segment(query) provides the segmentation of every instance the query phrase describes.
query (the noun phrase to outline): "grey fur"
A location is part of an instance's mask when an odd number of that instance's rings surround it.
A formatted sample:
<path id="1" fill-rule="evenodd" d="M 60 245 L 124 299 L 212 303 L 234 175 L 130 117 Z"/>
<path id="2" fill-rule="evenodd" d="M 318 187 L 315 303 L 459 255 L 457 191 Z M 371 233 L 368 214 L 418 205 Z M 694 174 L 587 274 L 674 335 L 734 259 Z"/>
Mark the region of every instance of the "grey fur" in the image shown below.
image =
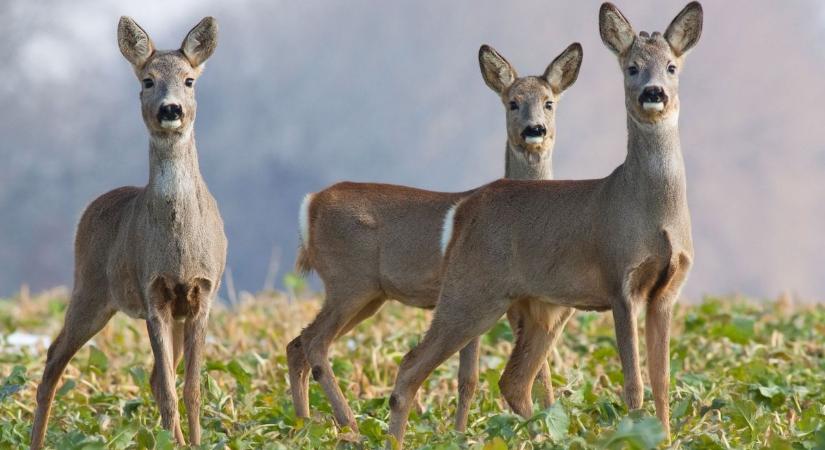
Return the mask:
<path id="1" fill-rule="evenodd" d="M 308 216 L 299 222 L 306 224 L 296 266 L 303 271 L 316 270 L 325 285 L 326 298 L 319 314 L 287 347 L 291 391 L 297 416 L 309 417 L 308 385 L 310 369 L 330 401 L 337 424 L 357 430 L 357 424 L 328 362 L 328 350 L 333 341 L 370 316 L 388 299 L 395 299 L 409 306 L 432 308 L 437 300 L 441 281 L 439 240 L 444 213 L 470 193 L 447 193 L 426 191 L 400 186 L 347 182 L 334 185 L 312 195 L 303 209 Z M 545 110 L 545 101 L 556 102 L 560 96 L 543 77 L 517 77 L 511 66 L 490 47 L 482 46 L 479 56 L 483 78 L 499 95 L 506 111 L 508 162 L 505 177 L 547 177 L 552 173 L 551 154 L 555 139 L 555 108 Z M 461 355 L 459 375 L 459 398 L 456 416 L 456 428 L 460 430 L 466 426 L 469 403 L 473 396 L 478 378 L 478 341 L 467 344 Z M 508 317 L 516 330 L 522 316 L 531 315 L 524 320 L 545 322 L 541 308 L 522 309 L 522 305 L 514 305 Z M 516 404 L 515 397 L 529 396 L 534 373 L 530 379 L 512 386 L 503 378 L 508 388 L 504 392 L 509 404 Z M 520 134 L 527 125 L 540 125 L 547 127 L 547 137 L 540 142 L 528 145 Z M 563 58 L 564 71 L 577 71 L 581 60 L 581 47 L 575 43 L 562 54 L 574 53 L 573 59 Z M 553 400 L 548 367 L 545 360 L 539 379 L 545 390 L 542 404 L 546 406 Z M 518 102 L 519 110 L 509 110 L 510 101 Z M 504 78 L 491 82 L 492 73 Z M 561 76 L 572 83 L 575 77 Z M 485 67 L 489 55 L 491 67 Z"/>
<path id="2" fill-rule="evenodd" d="M 100 196 L 86 208 L 78 226 L 75 244 L 75 265 L 74 286 L 63 329 L 49 349 L 42 381 L 37 392 L 37 408 L 32 434 L 31 449 L 42 446 L 56 385 L 66 365 L 78 349 L 101 329 L 116 312 L 121 311 L 132 317 L 146 320 L 155 360 L 151 383 L 164 427 L 173 432 L 179 444 L 185 443 L 180 424 L 174 379 L 177 363 L 185 356 L 184 402 L 188 412 L 190 439 L 193 444 L 200 443 L 200 368 L 207 321 L 212 300 L 218 290 L 225 263 L 227 244 L 218 207 L 200 174 L 193 130 L 196 107 L 194 87 L 186 84 L 200 76 L 202 65 L 194 67 L 181 51 L 156 51 L 147 34 L 131 19 L 122 17 L 118 28 L 118 43 L 123 54 L 131 63 L 139 80 L 151 80 L 151 87 L 144 81 L 140 96 L 143 117 L 150 136 L 149 156 L 150 168 L 149 181 L 145 187 L 121 187 Z M 159 108 L 170 102 L 181 105 L 181 122 L 172 128 L 158 118 Z M 207 18 L 200 24 L 213 23 L 198 35 L 214 49 L 214 20 Z M 208 53 L 198 50 L 199 57 L 208 57 Z"/>
<path id="3" fill-rule="evenodd" d="M 657 414 L 669 436 L 669 407 L 668 403 L 670 315 L 692 263 L 693 249 L 683 161 L 678 133 L 678 70 L 683 62 L 660 33 L 637 37 L 622 14 L 613 5 L 604 4 L 600 12 L 600 31 L 607 47 L 617 54 L 624 77 L 628 132 L 627 156 L 625 162 L 604 179 L 571 181 L 527 181 L 501 180 L 480 188 L 462 202 L 455 212 L 454 231 L 445 256 L 442 287 L 431 326 L 421 343 L 403 358 L 391 399 L 390 435 L 402 442 L 412 399 L 427 376 L 447 358 L 488 329 L 516 302 L 538 303 L 554 307 L 612 311 L 624 378 L 624 396 L 630 410 L 641 408 L 643 390 L 639 364 L 636 314 L 645 306 L 648 365 Z M 649 86 L 661 88 L 668 99 L 660 109 L 644 109 L 641 94 Z M 542 357 L 552 342 L 542 338 L 527 347 Z M 702 27 L 690 26 L 681 42 L 695 42 Z M 701 21 L 701 7 L 692 2 L 693 20 Z M 558 330 L 565 322 L 557 319 L 550 328 Z M 531 374 L 539 367 L 530 362 Z M 527 363 L 537 356 L 527 356 Z M 632 65 L 639 70 L 627 70 Z"/>

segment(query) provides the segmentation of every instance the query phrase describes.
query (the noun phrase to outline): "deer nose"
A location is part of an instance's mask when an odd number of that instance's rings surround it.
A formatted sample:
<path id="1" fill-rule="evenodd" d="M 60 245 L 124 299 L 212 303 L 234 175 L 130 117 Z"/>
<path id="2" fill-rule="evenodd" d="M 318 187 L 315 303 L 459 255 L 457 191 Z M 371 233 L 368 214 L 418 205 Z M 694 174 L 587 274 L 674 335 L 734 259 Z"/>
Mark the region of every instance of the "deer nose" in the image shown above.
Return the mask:
<path id="1" fill-rule="evenodd" d="M 640 96 L 639 101 L 641 104 L 650 103 L 654 104 L 661 103 L 666 103 L 668 100 L 667 96 L 663 88 L 659 86 L 649 86 L 644 88 Z"/>
<path id="2" fill-rule="evenodd" d="M 181 119 L 183 115 L 183 111 L 181 105 L 177 104 L 163 104 L 159 109 L 157 117 L 159 121 L 173 121 Z"/>
<path id="3" fill-rule="evenodd" d="M 533 126 L 528 126 L 523 130 L 522 135 L 523 138 L 529 138 L 544 137 L 547 132 L 546 127 L 542 125 L 531 125 Z"/>

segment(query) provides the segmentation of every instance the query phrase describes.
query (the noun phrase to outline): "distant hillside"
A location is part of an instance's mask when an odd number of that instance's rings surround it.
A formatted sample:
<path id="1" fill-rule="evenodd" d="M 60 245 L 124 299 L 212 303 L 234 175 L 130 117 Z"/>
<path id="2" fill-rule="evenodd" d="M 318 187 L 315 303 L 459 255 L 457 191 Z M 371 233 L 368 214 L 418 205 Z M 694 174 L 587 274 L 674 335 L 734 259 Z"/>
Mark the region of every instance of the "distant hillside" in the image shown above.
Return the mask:
<path id="1" fill-rule="evenodd" d="M 147 177 L 147 138 L 137 103 L 138 83 L 117 50 L 115 31 L 118 15 L 129 14 L 144 26 L 160 48 L 175 47 L 199 18 L 210 13 L 220 19 L 220 45 L 199 83 L 197 133 L 202 170 L 222 209 L 230 242 L 229 262 L 238 289 L 261 289 L 274 245 L 280 248 L 280 271 L 289 270 L 297 245 L 296 214 L 302 194 L 341 179 L 393 182 L 440 190 L 464 190 L 503 175 L 504 122 L 502 105 L 481 80 L 475 56 L 480 43 L 491 43 L 523 73 L 539 73 L 569 42 L 582 41 L 585 53 L 581 76 L 559 104 L 555 175 L 562 178 L 601 177 L 625 157 L 625 128 L 622 83 L 615 59 L 602 45 L 597 32 L 598 1 L 570 2 L 390 2 L 370 1 L 234 2 L 146 2 L 124 5 L 86 0 L 72 2 L 8 0 L 0 4 L 0 159 L 0 296 L 11 293 L 24 281 L 36 289 L 71 282 L 73 230 L 82 208 L 98 194 L 124 184 L 145 184 Z M 825 97 L 824 5 L 812 0 L 785 2 L 735 0 L 705 3 L 706 21 L 702 41 L 689 57 L 682 78 L 682 142 L 687 166 L 697 263 L 684 292 L 693 299 L 706 292 L 736 292 L 772 297 L 786 290 L 809 299 L 825 299 L 825 180 L 825 142 L 821 135 Z M 638 30 L 663 30 L 682 6 L 681 2 L 617 1 Z"/>

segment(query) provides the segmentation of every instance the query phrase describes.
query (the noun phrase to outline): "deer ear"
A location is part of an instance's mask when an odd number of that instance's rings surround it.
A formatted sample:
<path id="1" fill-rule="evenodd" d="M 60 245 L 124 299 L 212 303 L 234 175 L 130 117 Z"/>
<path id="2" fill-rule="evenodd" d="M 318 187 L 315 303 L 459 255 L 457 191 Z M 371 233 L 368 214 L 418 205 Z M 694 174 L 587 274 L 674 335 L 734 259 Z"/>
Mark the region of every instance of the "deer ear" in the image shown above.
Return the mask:
<path id="1" fill-rule="evenodd" d="M 181 46 L 181 51 L 193 67 L 201 66 L 213 53 L 217 45 L 217 38 L 218 30 L 217 21 L 212 17 L 206 17 L 199 23 L 188 33 Z"/>
<path id="2" fill-rule="evenodd" d="M 143 68 L 142 67 L 155 51 L 154 45 L 146 32 L 130 17 L 122 16 L 119 21 L 118 28 L 118 44 L 121 52 L 126 59 L 137 69 Z"/>
<path id="3" fill-rule="evenodd" d="M 699 2 L 694 1 L 690 3 L 676 16 L 667 29 L 664 36 L 674 52 L 678 56 L 684 55 L 697 43 L 701 35 L 703 22 L 703 9 Z"/>
<path id="4" fill-rule="evenodd" d="M 516 80 L 517 74 L 515 70 L 509 62 L 494 49 L 487 45 L 483 45 L 479 51 L 479 61 L 482 75 L 486 84 L 496 93 L 500 94 Z"/>
<path id="5" fill-rule="evenodd" d="M 583 50 L 581 44 L 574 43 L 569 46 L 558 56 L 554 59 L 546 69 L 543 76 L 545 80 L 549 83 L 555 94 L 560 94 L 575 82 L 578 76 L 583 57 Z"/>
<path id="6" fill-rule="evenodd" d="M 622 55 L 631 47 L 635 39 L 636 34 L 629 22 L 619 10 L 616 6 L 610 3 L 603 3 L 600 9 L 599 16 L 599 29 L 602 41 L 613 52 L 617 55 Z"/>

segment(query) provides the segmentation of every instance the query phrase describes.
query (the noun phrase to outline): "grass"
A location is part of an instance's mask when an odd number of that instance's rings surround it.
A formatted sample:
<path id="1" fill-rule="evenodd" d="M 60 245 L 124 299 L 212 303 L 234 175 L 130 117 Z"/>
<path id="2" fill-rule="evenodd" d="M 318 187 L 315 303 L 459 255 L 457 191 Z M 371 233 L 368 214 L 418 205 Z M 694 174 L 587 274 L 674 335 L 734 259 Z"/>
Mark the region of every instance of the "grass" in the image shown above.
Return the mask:
<path id="1" fill-rule="evenodd" d="M 551 359 L 558 403 L 525 421 L 507 411 L 496 385 L 511 347 L 512 335 L 504 320 L 485 335 L 482 348 L 481 379 L 466 435 L 453 432 L 451 423 L 455 410 L 457 355 L 438 369 L 422 387 L 423 414 L 412 413 L 405 448 L 500 450 L 504 449 L 667 448 L 704 449 L 825 449 L 825 306 L 792 307 L 785 302 L 755 303 L 736 298 L 708 298 L 698 305 L 679 305 L 673 321 L 671 395 L 673 442 L 664 444 L 661 427 L 654 417 L 649 387 L 642 412 L 629 415 L 620 397 L 622 376 L 609 314 L 577 313 Z M 335 429 L 327 402 L 316 382 L 311 383 L 312 420 L 305 421 L 295 418 L 288 389 L 285 345 L 312 318 L 320 303 L 315 300 L 289 302 L 285 296 L 272 293 L 249 297 L 233 311 L 216 305 L 212 313 L 203 377 L 203 448 L 257 449 L 376 448 L 384 443 L 388 414 L 387 397 L 391 391 L 398 362 L 426 330 L 430 313 L 390 304 L 332 347 L 332 363 L 342 388 L 357 415 L 361 437 Z M 61 449 L 174 448 L 170 435 L 159 427 L 159 418 L 148 384 L 152 358 L 144 323 L 119 315 L 70 362 L 57 395 L 47 437 L 48 446 Z M 32 298 L 0 299 L 0 449 L 27 446 L 35 400 L 35 391 L 46 357 L 42 347 L 14 349 L 2 339 L 17 329 L 54 336 L 60 328 L 67 299 L 65 290 L 55 290 Z"/>

